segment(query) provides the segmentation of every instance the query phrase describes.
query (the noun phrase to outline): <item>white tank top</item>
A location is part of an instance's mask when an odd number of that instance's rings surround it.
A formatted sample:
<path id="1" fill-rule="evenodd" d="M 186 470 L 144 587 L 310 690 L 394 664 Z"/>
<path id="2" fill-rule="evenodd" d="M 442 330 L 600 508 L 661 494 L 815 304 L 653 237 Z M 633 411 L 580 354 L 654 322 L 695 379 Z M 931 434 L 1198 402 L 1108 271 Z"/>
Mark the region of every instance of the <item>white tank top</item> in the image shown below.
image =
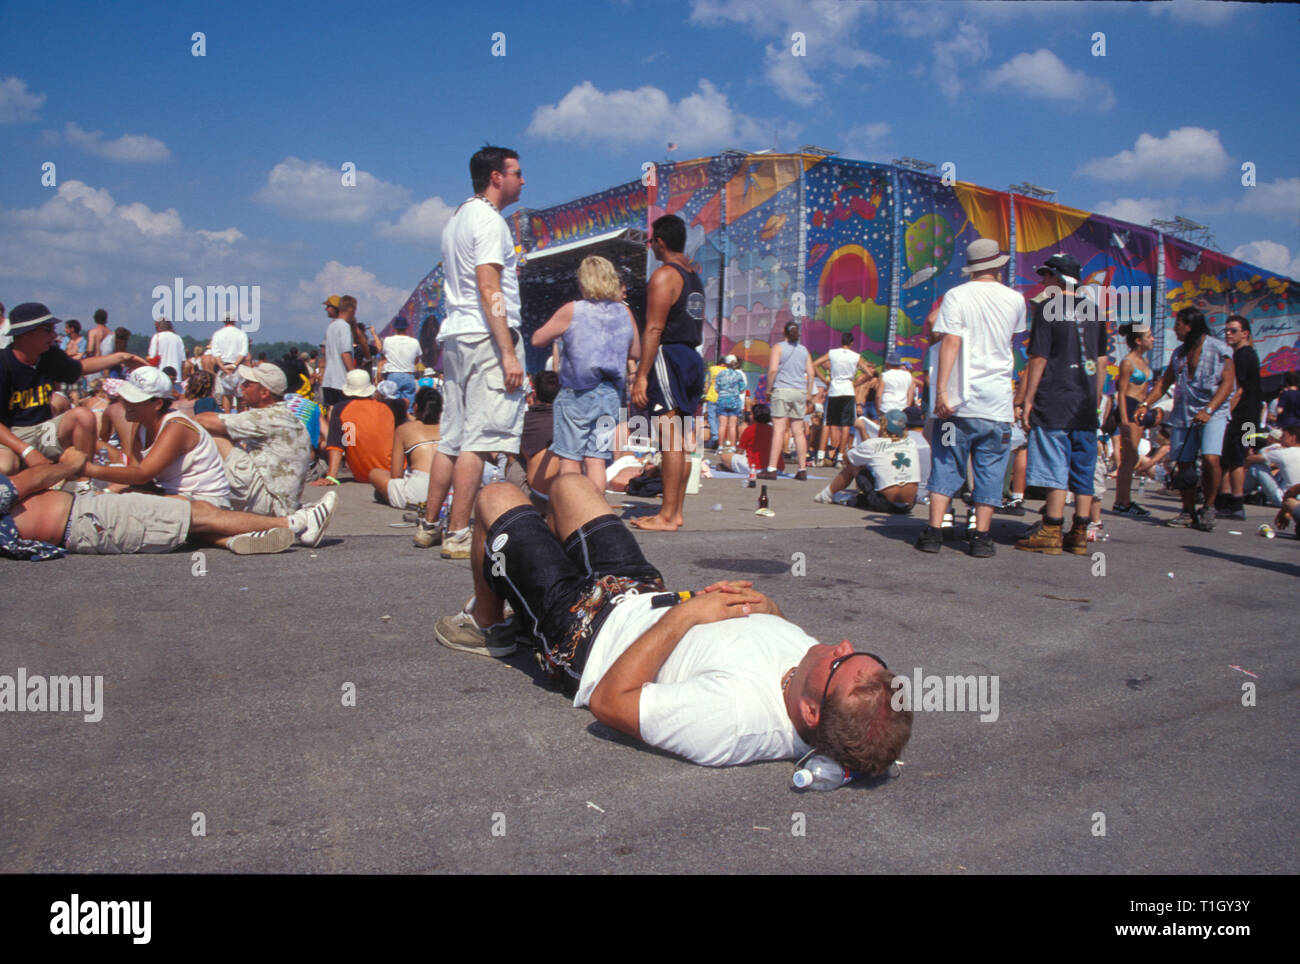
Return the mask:
<path id="1" fill-rule="evenodd" d="M 900 368 L 888 370 L 882 374 L 881 379 L 884 385 L 881 401 L 881 415 L 891 410 L 901 410 L 905 407 L 908 391 L 912 383 L 912 379 L 910 373 Z"/>
<path id="2" fill-rule="evenodd" d="M 230 506 L 230 492 L 222 459 L 213 439 L 207 431 L 180 412 L 172 411 L 163 416 L 158 433 L 159 438 L 168 423 L 176 418 L 182 420 L 198 433 L 199 441 L 192 449 L 168 465 L 156 476 L 155 481 L 166 493 L 201 499 L 224 508 Z M 145 430 L 141 426 L 139 440 L 143 447 Z M 153 446 L 142 448 L 142 458 L 147 455 Z"/>
<path id="3" fill-rule="evenodd" d="M 857 370 L 860 355 L 851 349 L 843 348 L 838 348 L 829 351 L 830 374 L 831 378 L 828 393 L 832 397 L 850 396 L 854 395 L 853 377 Z"/>

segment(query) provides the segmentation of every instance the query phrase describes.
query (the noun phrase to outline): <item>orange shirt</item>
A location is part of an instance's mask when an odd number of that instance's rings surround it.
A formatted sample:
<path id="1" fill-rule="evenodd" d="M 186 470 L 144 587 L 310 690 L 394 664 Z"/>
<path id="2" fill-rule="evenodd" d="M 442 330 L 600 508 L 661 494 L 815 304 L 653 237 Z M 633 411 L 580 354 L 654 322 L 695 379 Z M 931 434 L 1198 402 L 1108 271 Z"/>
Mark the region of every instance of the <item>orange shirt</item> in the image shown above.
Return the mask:
<path id="1" fill-rule="evenodd" d="M 350 470 L 355 481 L 368 482 L 371 469 L 390 469 L 395 428 L 393 412 L 385 403 L 373 398 L 356 398 L 334 407 L 331 416 L 326 447 L 344 452 Z"/>

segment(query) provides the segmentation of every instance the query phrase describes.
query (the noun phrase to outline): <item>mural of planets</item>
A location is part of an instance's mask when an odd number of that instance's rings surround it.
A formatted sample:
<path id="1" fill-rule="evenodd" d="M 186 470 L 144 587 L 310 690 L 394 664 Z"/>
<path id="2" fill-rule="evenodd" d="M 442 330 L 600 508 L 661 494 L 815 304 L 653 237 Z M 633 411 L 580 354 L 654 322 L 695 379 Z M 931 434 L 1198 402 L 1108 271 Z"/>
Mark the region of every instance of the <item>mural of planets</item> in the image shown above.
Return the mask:
<path id="1" fill-rule="evenodd" d="M 829 305 L 836 297 L 846 302 L 859 301 L 875 301 L 879 286 L 879 276 L 874 257 L 864 248 L 854 243 L 838 248 L 828 259 L 822 270 L 819 282 L 819 305 Z"/>
<path id="2" fill-rule="evenodd" d="M 955 247 L 955 237 L 951 226 L 943 214 L 931 213 L 922 216 L 907 226 L 904 236 L 907 266 L 910 271 L 915 272 L 933 266 L 932 274 L 941 273 L 951 261 Z"/>

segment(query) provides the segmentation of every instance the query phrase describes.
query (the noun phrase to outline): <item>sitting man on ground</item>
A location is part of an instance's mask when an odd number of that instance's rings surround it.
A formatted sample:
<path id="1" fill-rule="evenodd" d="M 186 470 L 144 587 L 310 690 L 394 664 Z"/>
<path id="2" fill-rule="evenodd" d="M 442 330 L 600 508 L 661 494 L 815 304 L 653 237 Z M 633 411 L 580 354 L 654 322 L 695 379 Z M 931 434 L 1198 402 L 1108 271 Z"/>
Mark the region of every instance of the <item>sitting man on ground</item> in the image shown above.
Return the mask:
<path id="1" fill-rule="evenodd" d="M 337 477 L 344 453 L 354 480 L 368 484 L 372 469 L 389 469 L 395 429 L 394 413 L 388 405 L 374 397 L 376 390 L 367 371 L 356 367 L 347 373 L 342 391 L 344 403 L 334 405 L 330 413 L 327 441 L 328 464 L 326 476 L 309 484 L 316 486 L 340 484 Z"/>
<path id="2" fill-rule="evenodd" d="M 860 492 L 857 501 L 858 507 L 892 514 L 909 514 L 915 504 L 920 477 L 918 444 L 908 431 L 905 412 L 896 409 L 886 413 L 877 438 L 868 437 L 867 419 L 857 419 L 858 441 L 848 450 L 846 466 L 813 500 L 820 503 L 832 503 L 834 494 L 843 490 L 856 479 Z"/>
<path id="3" fill-rule="evenodd" d="M 253 367 L 240 365 L 237 369 L 244 411 L 226 414 L 208 413 L 196 415 L 195 419 L 213 438 L 222 459 L 231 494 L 231 507 L 260 514 L 286 515 L 300 507 L 303 487 L 314 456 L 307 428 L 283 402 L 287 387 L 286 375 L 278 365 L 261 363 Z"/>
<path id="4" fill-rule="evenodd" d="M 200 545 L 219 546 L 239 555 L 282 552 L 296 541 L 309 548 L 319 545 L 337 502 L 337 493 L 331 491 L 317 504 L 281 518 L 220 509 L 200 500 L 135 493 L 90 492 L 76 495 L 48 489 L 82 473 L 86 460 L 84 453 L 71 448 L 64 451 L 59 462 L 25 469 L 10 477 L 0 473 L 0 556 L 34 560 L 57 558 L 68 552 L 91 554 L 156 553 L 174 551 L 188 539 Z"/>
<path id="5" fill-rule="evenodd" d="M 799 757 L 812 745 L 851 769 L 879 775 L 894 762 L 911 733 L 911 712 L 891 707 L 893 674 L 874 655 L 856 651 L 850 642 L 821 645 L 783 617 L 778 606 L 746 581 L 717 582 L 696 593 L 665 593 L 663 580 L 601 495 L 584 479 L 562 474 L 550 489 L 553 532 L 517 487 L 500 483 L 482 489 L 474 510 L 480 522 L 471 545 L 475 594 L 472 611 L 439 619 L 435 634 L 442 645 L 480 655 L 502 657 L 514 652 L 513 632 L 504 620 L 503 600 L 508 599 L 548 673 L 576 687 L 575 706 L 586 706 L 607 726 L 703 765 L 720 766 Z"/>
<path id="6" fill-rule="evenodd" d="M 59 383 L 76 383 L 85 374 L 98 373 L 118 365 L 133 368 L 144 364 L 144 360 L 128 352 L 113 352 L 77 361 L 70 359 L 57 345 L 57 327 L 63 323 L 41 303 L 24 303 L 15 307 L 9 316 L 9 330 L 13 340 L 10 346 L 0 350 L 0 451 L 7 447 L 27 466 L 47 465 L 69 447 L 74 447 L 89 456 L 93 452 L 99 427 L 94 413 L 88 408 L 76 406 L 56 415 L 51 402 Z"/>
<path id="7" fill-rule="evenodd" d="M 770 407 L 765 403 L 756 403 L 752 406 L 751 413 L 754 421 L 743 430 L 738 441 L 738 450 L 734 452 L 724 452 L 719 455 L 720 464 L 725 470 L 741 474 L 756 473 L 762 470 L 772 446 L 773 427 Z"/>

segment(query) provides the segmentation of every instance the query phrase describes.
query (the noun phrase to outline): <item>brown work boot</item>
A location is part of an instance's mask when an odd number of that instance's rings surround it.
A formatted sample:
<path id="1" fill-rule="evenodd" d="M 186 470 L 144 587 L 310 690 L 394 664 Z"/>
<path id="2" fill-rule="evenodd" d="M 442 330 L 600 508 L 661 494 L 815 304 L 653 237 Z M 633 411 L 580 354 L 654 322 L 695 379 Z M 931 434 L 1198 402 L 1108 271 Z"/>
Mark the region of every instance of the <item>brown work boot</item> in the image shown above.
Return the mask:
<path id="1" fill-rule="evenodd" d="M 1016 549 L 1053 555 L 1061 554 L 1063 541 L 1061 525 L 1050 525 L 1045 522 L 1028 536 L 1017 541 L 1015 545 Z"/>
<path id="2" fill-rule="evenodd" d="M 1062 544 L 1064 551 L 1079 555 L 1088 554 L 1088 526 L 1087 521 L 1076 517 L 1072 527 L 1063 537 Z"/>

